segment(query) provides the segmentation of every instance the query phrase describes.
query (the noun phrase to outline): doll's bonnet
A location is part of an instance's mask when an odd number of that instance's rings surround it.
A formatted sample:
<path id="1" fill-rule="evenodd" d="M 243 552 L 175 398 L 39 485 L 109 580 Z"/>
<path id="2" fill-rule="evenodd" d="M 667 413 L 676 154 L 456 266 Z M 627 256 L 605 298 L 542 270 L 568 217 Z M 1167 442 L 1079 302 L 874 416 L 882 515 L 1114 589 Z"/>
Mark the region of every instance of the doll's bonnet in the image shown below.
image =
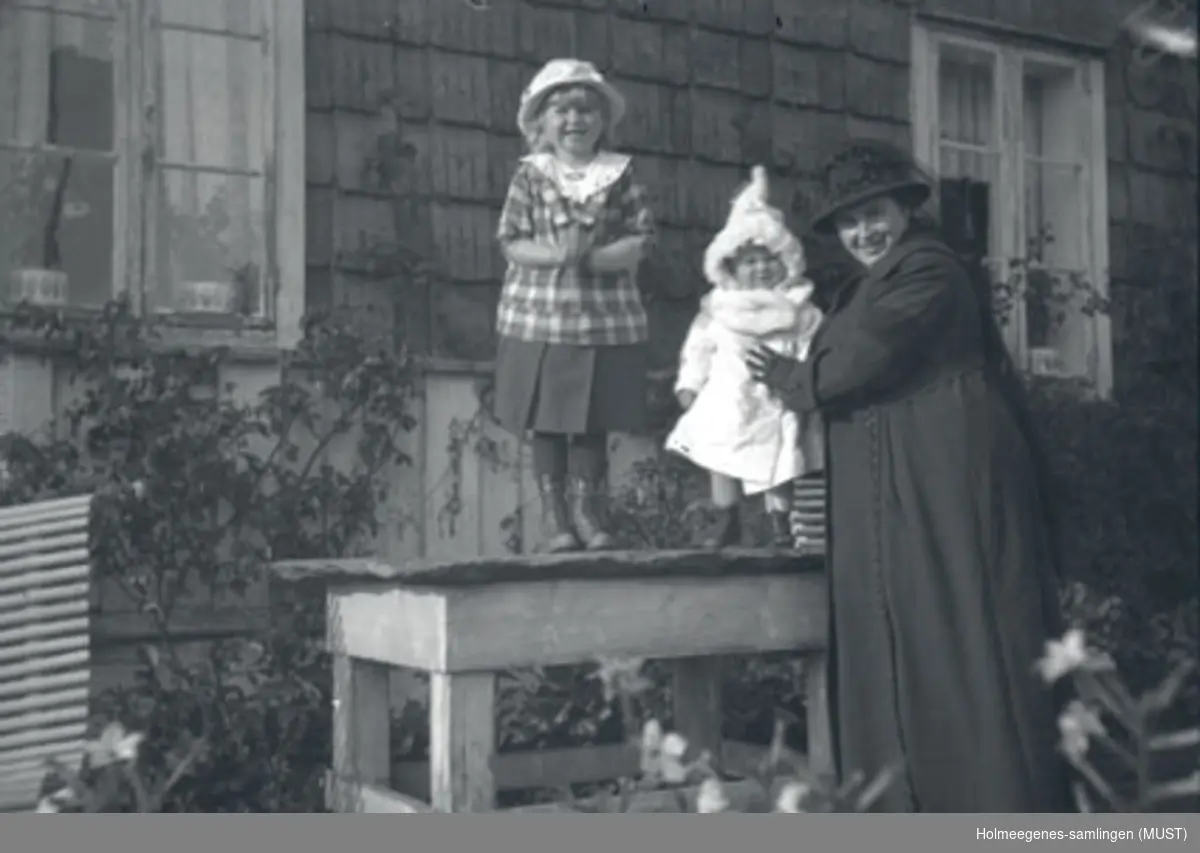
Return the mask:
<path id="1" fill-rule="evenodd" d="M 760 164 L 752 168 L 750 182 L 734 197 L 726 224 L 707 247 L 704 259 L 704 275 L 715 288 L 727 288 L 736 284 L 726 264 L 747 244 L 759 246 L 777 256 L 787 269 L 787 280 L 794 281 L 803 275 L 806 267 L 803 246 L 787 227 L 782 213 L 768 203 L 768 182 L 766 170 Z"/>

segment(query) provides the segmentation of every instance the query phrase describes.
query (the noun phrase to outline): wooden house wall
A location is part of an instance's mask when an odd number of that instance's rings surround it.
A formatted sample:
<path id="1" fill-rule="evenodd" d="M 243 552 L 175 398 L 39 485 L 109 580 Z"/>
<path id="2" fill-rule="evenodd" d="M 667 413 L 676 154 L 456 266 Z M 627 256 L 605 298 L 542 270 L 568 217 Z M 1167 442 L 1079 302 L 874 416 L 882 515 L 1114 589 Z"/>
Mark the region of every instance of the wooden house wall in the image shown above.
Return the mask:
<path id="1" fill-rule="evenodd" d="M 617 142 L 633 154 L 652 192 L 663 235 L 658 252 L 642 273 L 658 301 L 652 306 L 657 364 L 669 367 L 694 305 L 702 248 L 726 215 L 728 198 L 753 162 L 765 162 L 774 170 L 774 198 L 802 223 L 808 212 L 816 164 L 849 134 L 870 134 L 910 144 L 909 20 L 916 10 L 1089 48 L 1117 45 L 1120 22 L 1140 3 L 1133 0 L 737 0 L 563 0 L 490 2 L 483 12 L 460 0 L 308 0 L 308 296 L 310 303 L 359 305 L 377 323 L 400 326 L 409 345 L 444 359 L 486 361 L 494 349 L 493 314 L 503 267 L 492 236 L 507 180 L 522 149 L 513 121 L 521 87 L 547 58 L 572 54 L 594 61 L 626 93 L 630 108 Z M 1138 306 L 1148 295 L 1129 292 L 1129 260 L 1155 241 L 1195 233 L 1195 68 L 1129 85 L 1129 51 L 1114 46 L 1108 61 L 1110 239 L 1118 362 L 1123 342 L 1136 333 Z M 434 261 L 432 276 L 415 278 L 372 271 L 370 246 L 399 239 Z M 387 188 L 375 167 L 381 139 L 395 129 L 413 154 Z M 818 262 L 829 247 L 809 245 Z"/>

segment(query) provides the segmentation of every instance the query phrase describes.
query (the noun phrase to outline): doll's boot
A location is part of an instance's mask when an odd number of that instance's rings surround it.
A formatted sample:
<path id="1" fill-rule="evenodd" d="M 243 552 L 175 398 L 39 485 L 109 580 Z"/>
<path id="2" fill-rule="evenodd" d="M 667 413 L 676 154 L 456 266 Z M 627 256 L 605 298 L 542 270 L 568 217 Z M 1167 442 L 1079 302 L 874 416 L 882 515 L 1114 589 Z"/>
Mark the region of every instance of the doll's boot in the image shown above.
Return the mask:
<path id="1" fill-rule="evenodd" d="M 796 543 L 791 529 L 790 512 L 785 510 L 775 510 L 770 512 L 771 530 L 771 546 L 776 549 L 791 550 Z"/>
<path id="2" fill-rule="evenodd" d="M 587 550 L 609 550 L 615 547 L 615 540 L 609 529 L 605 504 L 606 494 L 601 480 L 576 476 L 571 480 L 571 519 L 580 539 Z"/>
<path id="3" fill-rule="evenodd" d="M 741 543 L 742 535 L 741 512 L 739 505 L 735 504 L 729 507 L 717 508 L 718 518 L 717 526 L 712 536 L 704 541 L 703 547 L 710 550 L 721 550 Z"/>
<path id="4" fill-rule="evenodd" d="M 558 553 L 578 550 L 581 544 L 572 528 L 569 508 L 567 504 L 565 482 L 551 477 L 541 477 L 538 482 L 541 505 L 541 541 L 536 551 L 543 553 Z"/>

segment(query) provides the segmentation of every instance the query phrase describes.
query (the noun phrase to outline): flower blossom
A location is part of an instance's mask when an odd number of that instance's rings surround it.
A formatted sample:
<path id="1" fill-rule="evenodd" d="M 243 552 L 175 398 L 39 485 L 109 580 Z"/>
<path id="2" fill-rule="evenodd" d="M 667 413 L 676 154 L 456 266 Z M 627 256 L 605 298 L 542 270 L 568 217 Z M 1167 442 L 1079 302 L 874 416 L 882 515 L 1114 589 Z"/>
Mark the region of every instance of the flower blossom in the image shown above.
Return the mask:
<path id="1" fill-rule="evenodd" d="M 604 692 L 605 701 L 611 701 L 619 692 L 630 696 L 643 692 L 651 686 L 650 681 L 640 674 L 645 662 L 643 658 L 601 658 L 598 662 L 598 667 L 592 676 L 600 681 Z"/>
<path id="2" fill-rule="evenodd" d="M 642 775 L 649 776 L 655 775 L 658 771 L 663 735 L 662 725 L 655 719 L 649 719 L 644 723 L 642 733 L 639 768 Z"/>
<path id="3" fill-rule="evenodd" d="M 705 779 L 701 784 L 697 794 L 696 807 L 698 813 L 719 813 L 729 810 L 730 802 L 722 786 L 718 780 L 710 777 Z"/>
<path id="4" fill-rule="evenodd" d="M 139 747 L 145 736 L 141 733 L 127 731 L 121 723 L 113 722 L 106 726 L 98 739 L 87 743 L 85 747 L 91 768 L 98 768 L 119 762 L 130 762 L 136 760 Z"/>
<path id="5" fill-rule="evenodd" d="M 39 800 L 35 809 L 35 813 L 59 813 L 60 810 L 55 802 L 49 797 L 42 797 Z"/>
<path id="6" fill-rule="evenodd" d="M 1036 666 L 1044 681 L 1051 684 L 1073 671 L 1083 667 L 1088 660 L 1089 656 L 1083 631 L 1076 628 L 1068 631 L 1061 640 L 1050 640 L 1045 643 L 1045 655 L 1037 661 Z"/>
<path id="7" fill-rule="evenodd" d="M 1060 745 L 1064 753 L 1075 761 L 1080 760 L 1088 750 L 1090 737 L 1094 735 L 1103 735 L 1106 731 L 1095 709 L 1077 699 L 1070 702 L 1057 720 L 1061 736 Z"/>
<path id="8" fill-rule="evenodd" d="M 793 781 L 783 786 L 776 799 L 775 813 L 803 813 L 807 811 L 801 805 L 811 792 L 811 786 L 801 782 Z"/>
<path id="9" fill-rule="evenodd" d="M 688 769 L 682 760 L 687 748 L 687 740 L 680 734 L 671 731 L 663 738 L 661 748 L 659 769 L 663 781 L 672 784 L 679 784 L 687 781 Z"/>

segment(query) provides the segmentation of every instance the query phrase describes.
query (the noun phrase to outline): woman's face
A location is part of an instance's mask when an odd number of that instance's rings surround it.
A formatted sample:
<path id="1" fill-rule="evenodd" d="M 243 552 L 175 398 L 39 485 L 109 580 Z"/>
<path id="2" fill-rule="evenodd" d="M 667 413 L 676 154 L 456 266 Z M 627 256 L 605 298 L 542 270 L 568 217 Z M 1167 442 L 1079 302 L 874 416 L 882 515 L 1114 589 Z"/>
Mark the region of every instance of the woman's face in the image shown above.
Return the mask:
<path id="1" fill-rule="evenodd" d="M 730 266 L 740 289 L 772 288 L 784 280 L 787 272 L 785 265 L 775 254 L 760 246 L 752 244 L 743 248 L 732 260 Z"/>
<path id="2" fill-rule="evenodd" d="M 909 223 L 909 212 L 890 196 L 881 196 L 840 212 L 835 218 L 835 228 L 842 244 L 853 258 L 868 268 L 885 256 L 902 236 Z"/>
<path id="3" fill-rule="evenodd" d="M 595 152 L 606 123 L 603 99 L 591 88 L 584 86 L 574 86 L 556 90 L 547 96 L 542 114 L 542 130 L 545 141 L 559 151 L 578 157 L 589 156 Z"/>

